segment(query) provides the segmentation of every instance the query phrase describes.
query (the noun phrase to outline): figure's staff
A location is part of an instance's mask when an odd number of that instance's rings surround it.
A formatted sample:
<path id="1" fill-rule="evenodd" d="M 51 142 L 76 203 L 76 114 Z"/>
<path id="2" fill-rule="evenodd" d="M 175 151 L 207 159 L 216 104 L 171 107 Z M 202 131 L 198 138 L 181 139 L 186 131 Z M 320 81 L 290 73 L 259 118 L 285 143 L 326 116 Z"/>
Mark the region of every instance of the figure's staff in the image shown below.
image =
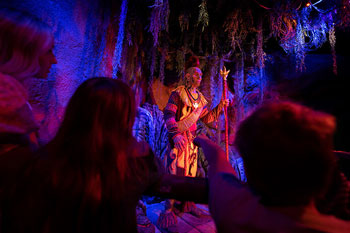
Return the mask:
<path id="1" fill-rule="evenodd" d="M 229 161 L 229 153 L 228 144 L 229 146 L 228 139 L 228 113 L 227 109 L 228 107 L 226 104 L 224 107 L 225 125 L 225 148 L 227 161 Z M 231 70 L 226 70 L 226 68 L 227 67 L 223 66 L 223 69 L 220 70 L 220 74 L 223 78 L 223 97 L 226 101 L 227 97 L 227 77 L 230 71 Z"/>

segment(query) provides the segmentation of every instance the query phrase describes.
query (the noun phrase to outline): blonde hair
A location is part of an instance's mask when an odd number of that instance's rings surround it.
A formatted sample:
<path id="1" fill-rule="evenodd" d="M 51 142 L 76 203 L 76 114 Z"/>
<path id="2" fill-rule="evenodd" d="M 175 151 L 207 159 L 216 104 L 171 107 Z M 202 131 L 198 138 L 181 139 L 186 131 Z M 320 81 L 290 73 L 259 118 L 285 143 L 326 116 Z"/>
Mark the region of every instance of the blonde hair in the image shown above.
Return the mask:
<path id="1" fill-rule="evenodd" d="M 49 49 L 53 42 L 53 38 L 50 27 L 34 16 L 27 13 L 6 9 L 0 9 L 0 72 L 12 76 L 17 79 L 22 80 L 36 75 L 40 68 L 39 63 L 39 56 Z"/>

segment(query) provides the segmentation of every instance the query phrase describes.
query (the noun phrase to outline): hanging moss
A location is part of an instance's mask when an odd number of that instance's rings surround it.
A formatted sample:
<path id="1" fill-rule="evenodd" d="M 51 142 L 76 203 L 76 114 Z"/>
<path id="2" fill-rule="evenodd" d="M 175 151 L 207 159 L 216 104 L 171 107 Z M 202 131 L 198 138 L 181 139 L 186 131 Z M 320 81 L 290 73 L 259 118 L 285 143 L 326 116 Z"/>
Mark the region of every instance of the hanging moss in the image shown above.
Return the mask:
<path id="1" fill-rule="evenodd" d="M 244 53 L 243 45 L 249 33 L 252 32 L 257 31 L 254 29 L 252 11 L 248 10 L 244 12 L 240 9 L 235 9 L 228 17 L 223 26 L 226 33 L 228 33 L 228 37 L 230 41 L 232 50 L 235 51 L 238 47 L 238 52 Z"/>
<path id="2" fill-rule="evenodd" d="M 155 0 L 154 5 L 150 6 L 150 8 L 152 8 L 150 19 L 149 31 L 150 31 L 153 37 L 153 46 L 159 45 L 158 44 L 158 38 L 161 31 L 162 30 L 168 31 L 168 23 L 170 11 L 169 7 L 169 3 L 168 0 Z"/>
<path id="3" fill-rule="evenodd" d="M 218 1 L 205 0 L 197 1 L 171 1 L 167 0 L 139 1 L 129 0 L 129 7 L 126 22 L 124 50 L 121 54 L 120 59 L 124 76 L 130 78 L 136 78 L 140 69 L 140 63 L 148 71 L 150 81 L 159 73 L 159 79 L 164 80 L 164 66 L 170 67 L 183 77 L 184 69 L 185 55 L 190 53 L 202 56 L 202 61 L 208 61 L 206 72 L 210 73 L 208 84 L 217 82 L 217 71 L 210 71 L 209 65 L 212 56 L 223 57 L 225 53 L 230 55 L 224 59 L 233 60 L 238 59 L 240 66 L 240 70 L 246 67 L 260 71 L 263 78 L 265 60 L 267 56 L 264 51 L 266 42 L 276 40 L 286 53 L 295 59 L 296 69 L 300 71 L 305 70 L 305 57 L 308 52 L 321 47 L 327 40 L 331 43 L 334 73 L 337 69 L 335 47 L 335 30 L 350 24 L 350 4 L 348 0 L 337 1 L 336 5 L 332 3 L 322 4 L 323 9 L 317 5 L 318 1 L 307 8 L 298 1 L 269 1 L 269 7 L 251 2 L 222 0 Z M 213 98 L 213 87 L 209 87 L 210 94 L 209 98 Z M 139 37 L 137 25 L 144 36 Z M 260 87 L 261 95 L 263 96 L 264 87 Z M 119 23 L 122 21 L 118 12 L 116 19 L 120 18 Z M 242 70 L 243 82 L 245 76 Z M 144 20 L 147 17 L 149 21 Z"/>
<path id="4" fill-rule="evenodd" d="M 207 9 L 207 2 L 206 0 L 202 0 L 202 2 L 199 6 L 199 14 L 197 22 L 197 25 L 202 25 L 202 32 L 203 32 L 205 28 L 209 25 L 209 15 Z"/>
<path id="5" fill-rule="evenodd" d="M 332 27 L 331 28 L 329 32 L 329 40 L 331 47 L 333 63 L 333 72 L 336 76 L 337 74 L 337 65 L 336 52 L 335 47 L 336 43 L 336 39 L 334 26 Z"/>
<path id="6" fill-rule="evenodd" d="M 279 40 L 282 47 L 286 45 L 284 44 L 296 36 L 297 17 L 297 12 L 293 9 L 284 10 L 280 8 L 274 8 L 269 15 L 270 34 Z"/>
<path id="7" fill-rule="evenodd" d="M 307 7 L 297 10 L 290 7 L 282 7 L 275 10 L 270 16 L 270 28 L 273 36 L 280 40 L 279 41 L 282 48 L 289 54 L 295 56 L 296 60 L 296 68 L 298 71 L 302 71 L 306 68 L 304 63 L 305 57 L 307 52 L 315 50 L 319 48 L 328 40 L 327 35 L 335 23 L 337 14 L 337 9 L 331 9 L 327 11 L 319 9 L 316 5 L 323 1 L 318 1 L 318 2 Z"/>
<path id="8" fill-rule="evenodd" d="M 181 31 L 182 32 L 187 31 L 189 30 L 189 26 L 190 14 L 186 12 L 185 12 L 181 14 L 180 14 L 178 18 L 179 24 Z"/>
<path id="9" fill-rule="evenodd" d="M 296 41 L 296 45 L 294 48 L 294 52 L 296 55 L 296 70 L 301 72 L 302 71 L 305 69 L 305 57 L 306 53 L 304 48 L 305 46 L 305 35 L 301 24 L 298 21 L 298 24 L 296 32 L 296 36 L 295 41 Z"/>
<path id="10" fill-rule="evenodd" d="M 263 44 L 264 40 L 263 35 L 263 23 L 262 19 L 260 19 L 257 28 L 257 40 L 256 38 L 257 44 L 256 52 L 257 60 L 257 65 L 260 69 L 264 68 L 265 52 L 264 54 L 263 48 Z"/>
<path id="11" fill-rule="evenodd" d="M 179 76 L 183 78 L 184 76 L 185 60 L 185 54 L 183 49 L 178 49 L 176 52 L 176 61 L 177 65 L 176 69 L 178 74 L 179 74 Z M 183 81 L 184 83 L 184 80 Z"/>

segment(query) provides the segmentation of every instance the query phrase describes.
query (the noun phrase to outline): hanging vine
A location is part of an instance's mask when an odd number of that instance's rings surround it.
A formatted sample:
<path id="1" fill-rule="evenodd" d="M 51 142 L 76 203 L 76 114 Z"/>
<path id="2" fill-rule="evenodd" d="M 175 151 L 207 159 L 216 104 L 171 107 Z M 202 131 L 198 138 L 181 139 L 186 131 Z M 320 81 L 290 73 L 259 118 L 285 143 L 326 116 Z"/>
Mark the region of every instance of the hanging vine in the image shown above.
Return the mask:
<path id="1" fill-rule="evenodd" d="M 179 24 L 181 31 L 182 32 L 187 31 L 189 30 L 189 26 L 190 14 L 186 12 L 181 14 L 180 14 L 178 18 Z"/>
<path id="2" fill-rule="evenodd" d="M 184 78 L 185 59 L 185 54 L 183 50 L 184 49 L 178 49 L 176 52 L 176 61 L 177 65 L 176 69 L 178 74 L 180 77 Z M 183 82 L 185 81 L 183 80 L 182 80 Z"/>
<path id="3" fill-rule="evenodd" d="M 244 54 L 243 45 L 245 40 L 250 32 L 255 31 L 253 23 L 253 19 L 252 12 L 249 10 L 243 13 L 241 9 L 235 9 L 228 17 L 223 26 L 224 27 L 224 31 L 228 33 L 228 37 L 230 41 L 232 48 L 234 52 L 238 47 L 238 52 L 240 52 Z"/>
<path id="4" fill-rule="evenodd" d="M 150 31 L 153 37 L 153 46 L 157 46 L 158 44 L 158 39 L 159 35 L 162 30 L 168 31 L 168 23 L 170 11 L 169 7 L 169 3 L 168 0 L 155 0 L 154 5 L 153 5 L 149 7 L 152 8 L 150 19 L 149 31 Z"/>
<path id="5" fill-rule="evenodd" d="M 263 35 L 263 23 L 262 19 L 260 20 L 259 20 L 257 28 L 257 40 L 256 38 L 257 44 L 256 53 L 257 61 L 257 65 L 260 69 L 264 68 L 265 64 L 264 63 L 265 58 L 265 54 L 263 50 L 263 44 L 264 40 Z"/>
<path id="6" fill-rule="evenodd" d="M 197 26 L 201 24 L 202 26 L 202 32 L 203 32 L 205 28 L 209 25 L 209 17 L 207 9 L 207 2 L 206 0 L 202 0 L 202 2 L 199 6 L 199 14 L 197 22 Z"/>
<path id="7" fill-rule="evenodd" d="M 332 26 L 329 32 L 329 40 L 331 47 L 332 56 L 333 62 L 333 72 L 336 76 L 337 74 L 337 68 L 336 51 L 335 49 L 336 39 L 334 26 L 333 28 Z"/>
<path id="8" fill-rule="evenodd" d="M 280 44 L 285 50 L 289 50 L 290 49 L 287 43 L 289 41 L 294 38 L 296 34 L 297 18 L 297 14 L 296 10 L 292 9 L 284 10 L 281 8 L 274 8 L 269 15 L 270 24 L 270 30 L 272 35 L 279 40 Z"/>
<path id="9" fill-rule="evenodd" d="M 257 78 L 261 81 L 259 102 L 261 102 L 264 96 L 265 87 L 263 83 L 265 77 L 264 70 L 266 55 L 264 49 L 269 48 L 267 42 L 276 40 L 286 54 L 295 59 L 295 69 L 302 72 L 306 69 L 305 58 L 308 53 L 321 47 L 329 41 L 333 58 L 333 73 L 337 73 L 337 63 L 335 47 L 337 30 L 341 27 L 350 26 L 350 0 L 334 1 L 313 1 L 306 5 L 304 1 L 285 0 L 281 1 L 265 1 L 257 0 L 253 1 L 254 6 L 246 1 L 231 1 L 227 0 L 213 1 L 209 0 L 193 1 L 174 1 L 169 4 L 169 0 L 140 1 L 141 7 L 135 6 L 133 0 L 123 0 L 121 5 L 117 42 L 114 49 L 113 64 L 113 77 L 120 68 L 124 76 L 130 79 L 136 78 L 143 69 L 149 69 L 149 81 L 152 82 L 154 75 L 163 82 L 165 65 L 173 71 L 175 70 L 183 78 L 184 72 L 185 57 L 191 54 L 201 55 L 201 61 L 207 61 L 203 74 L 208 78 L 209 98 L 213 98 L 218 93 L 214 86 L 218 83 L 216 78 L 218 68 L 222 65 L 220 61 L 215 61 L 214 57 L 220 58 L 230 52 L 229 56 L 224 59 L 238 61 L 237 74 L 239 80 L 235 87 L 238 95 L 243 104 L 244 92 L 250 92 L 244 89 L 248 70 L 254 70 L 257 74 Z M 136 26 L 140 28 L 144 36 L 138 37 Z M 131 17 L 140 18 L 132 22 Z M 135 9 L 138 12 L 127 12 Z M 146 17 L 150 21 L 144 21 Z"/>
<path id="10" fill-rule="evenodd" d="M 321 47 L 330 37 L 327 38 L 327 33 L 329 33 L 336 21 L 337 15 L 336 7 L 332 7 L 331 9 L 325 10 L 320 9 L 317 5 L 323 1 L 321 0 L 313 4 L 311 3 L 300 9 L 294 9 L 289 6 L 282 7 L 275 9 L 270 16 L 270 27 L 272 35 L 279 39 L 280 45 L 287 53 L 287 54 L 294 55 L 296 59 L 296 69 L 302 72 L 305 68 L 305 57 L 307 52 L 315 50 Z M 342 9 L 346 9 L 345 5 Z"/>
<path id="11" fill-rule="evenodd" d="M 293 50 L 294 54 L 295 52 L 296 60 L 296 70 L 301 72 L 302 71 L 304 70 L 305 66 L 305 58 L 306 52 L 304 48 L 305 46 L 305 35 L 302 26 L 300 22 L 298 22 L 297 28 L 296 32 L 295 43 Z"/>

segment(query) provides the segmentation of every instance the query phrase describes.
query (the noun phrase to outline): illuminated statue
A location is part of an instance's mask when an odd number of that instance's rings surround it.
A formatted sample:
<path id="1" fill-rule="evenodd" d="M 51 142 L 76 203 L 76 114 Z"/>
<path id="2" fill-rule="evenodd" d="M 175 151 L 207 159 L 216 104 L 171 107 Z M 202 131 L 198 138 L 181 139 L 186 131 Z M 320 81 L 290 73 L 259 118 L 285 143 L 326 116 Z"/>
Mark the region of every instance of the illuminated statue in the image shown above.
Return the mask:
<path id="1" fill-rule="evenodd" d="M 197 172 L 197 156 L 198 148 L 193 143 L 193 139 L 196 137 L 197 121 L 200 120 L 205 123 L 210 123 L 217 119 L 225 105 L 228 105 L 229 100 L 223 100 L 211 111 L 208 110 L 206 100 L 202 93 L 198 91 L 202 78 L 202 72 L 199 67 L 199 62 L 197 57 L 191 57 L 186 64 L 185 77 L 185 85 L 177 87 L 171 94 L 167 104 L 164 110 L 164 118 L 169 134 L 169 145 L 165 160 L 166 168 L 168 173 L 185 176 L 195 177 Z M 174 200 L 167 200 L 165 210 L 160 217 L 158 221 L 159 226 L 163 228 L 168 228 L 172 225 L 176 227 L 176 216 L 173 214 Z M 182 211 L 191 213 L 196 216 L 200 216 L 201 212 L 196 207 L 193 202 L 185 202 L 182 206 Z"/>

